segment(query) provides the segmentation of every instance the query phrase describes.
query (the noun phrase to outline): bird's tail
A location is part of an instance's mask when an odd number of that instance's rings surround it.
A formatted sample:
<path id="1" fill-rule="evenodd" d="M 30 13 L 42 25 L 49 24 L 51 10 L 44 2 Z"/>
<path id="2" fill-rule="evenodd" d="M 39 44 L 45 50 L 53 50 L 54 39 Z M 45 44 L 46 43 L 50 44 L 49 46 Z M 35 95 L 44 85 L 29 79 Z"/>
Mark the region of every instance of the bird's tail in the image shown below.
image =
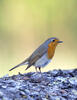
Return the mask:
<path id="1" fill-rule="evenodd" d="M 24 65 L 28 64 L 28 59 L 26 59 L 26 60 L 19 64 L 9 70 L 10 71 L 11 71 L 16 68 L 22 66 L 20 65 Z"/>

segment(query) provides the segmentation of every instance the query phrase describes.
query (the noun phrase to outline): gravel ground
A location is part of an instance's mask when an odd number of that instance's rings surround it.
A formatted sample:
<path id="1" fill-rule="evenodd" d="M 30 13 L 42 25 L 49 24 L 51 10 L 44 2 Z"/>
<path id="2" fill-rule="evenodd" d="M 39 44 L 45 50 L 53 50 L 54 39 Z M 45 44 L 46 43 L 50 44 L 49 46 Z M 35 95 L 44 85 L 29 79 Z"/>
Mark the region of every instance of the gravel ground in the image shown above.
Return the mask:
<path id="1" fill-rule="evenodd" d="M 24 74 L 20 74 L 11 76 L 5 76 L 2 78 L 0 78 L 0 100 L 77 100 L 77 69 L 72 69 L 74 70 L 56 70 L 40 73 L 32 72 Z"/>

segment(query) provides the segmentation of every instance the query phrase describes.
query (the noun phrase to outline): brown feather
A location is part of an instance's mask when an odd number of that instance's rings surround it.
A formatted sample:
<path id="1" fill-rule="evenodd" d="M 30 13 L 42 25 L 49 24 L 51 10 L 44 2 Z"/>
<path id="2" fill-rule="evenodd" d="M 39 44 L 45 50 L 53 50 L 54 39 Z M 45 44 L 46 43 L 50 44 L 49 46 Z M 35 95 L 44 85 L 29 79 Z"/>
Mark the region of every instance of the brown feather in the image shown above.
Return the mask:
<path id="1" fill-rule="evenodd" d="M 54 55 L 57 44 L 56 40 L 55 43 L 51 42 L 48 46 L 48 59 L 52 59 Z"/>

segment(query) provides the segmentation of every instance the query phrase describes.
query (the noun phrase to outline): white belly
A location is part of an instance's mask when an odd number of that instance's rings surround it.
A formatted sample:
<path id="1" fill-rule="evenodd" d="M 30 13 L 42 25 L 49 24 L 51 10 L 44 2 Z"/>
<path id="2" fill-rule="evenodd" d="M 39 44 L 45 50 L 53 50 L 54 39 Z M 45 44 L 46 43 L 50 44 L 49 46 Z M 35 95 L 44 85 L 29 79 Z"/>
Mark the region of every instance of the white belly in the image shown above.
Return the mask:
<path id="1" fill-rule="evenodd" d="M 47 54 L 44 54 L 39 60 L 38 59 L 34 65 L 36 67 L 43 67 L 47 65 L 51 60 L 47 58 Z"/>

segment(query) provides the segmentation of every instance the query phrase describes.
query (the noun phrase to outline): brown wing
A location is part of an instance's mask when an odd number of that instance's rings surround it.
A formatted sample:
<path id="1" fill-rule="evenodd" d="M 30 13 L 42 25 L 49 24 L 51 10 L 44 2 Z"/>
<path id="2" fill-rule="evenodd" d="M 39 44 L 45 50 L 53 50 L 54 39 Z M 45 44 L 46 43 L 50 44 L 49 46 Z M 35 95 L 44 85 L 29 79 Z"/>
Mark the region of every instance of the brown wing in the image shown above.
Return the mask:
<path id="1" fill-rule="evenodd" d="M 32 66 L 39 58 L 39 56 L 35 56 L 37 57 L 34 57 L 34 59 L 30 61 L 26 69 L 26 70 Z"/>
<path id="2" fill-rule="evenodd" d="M 43 44 L 38 48 L 37 48 L 29 58 L 28 61 L 29 63 L 26 69 L 26 70 L 30 67 L 35 64 L 36 61 L 47 52 L 48 46 L 47 46 L 44 44 Z"/>

